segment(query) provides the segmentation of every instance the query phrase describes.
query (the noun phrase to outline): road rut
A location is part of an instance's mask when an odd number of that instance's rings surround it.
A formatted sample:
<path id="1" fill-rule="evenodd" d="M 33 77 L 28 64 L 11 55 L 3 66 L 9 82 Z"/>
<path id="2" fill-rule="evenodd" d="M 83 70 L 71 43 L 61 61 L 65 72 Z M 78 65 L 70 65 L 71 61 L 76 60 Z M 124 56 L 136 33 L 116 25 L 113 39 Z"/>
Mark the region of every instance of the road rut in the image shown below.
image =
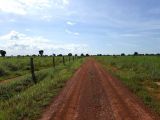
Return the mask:
<path id="1" fill-rule="evenodd" d="M 93 59 L 89 58 L 67 83 L 63 90 L 60 93 L 54 100 L 52 104 L 47 108 L 40 119 L 41 120 L 158 120 L 158 118 L 153 115 L 134 94 L 133 94 L 117 79 L 113 77 L 107 72 L 106 72 L 100 64 Z"/>

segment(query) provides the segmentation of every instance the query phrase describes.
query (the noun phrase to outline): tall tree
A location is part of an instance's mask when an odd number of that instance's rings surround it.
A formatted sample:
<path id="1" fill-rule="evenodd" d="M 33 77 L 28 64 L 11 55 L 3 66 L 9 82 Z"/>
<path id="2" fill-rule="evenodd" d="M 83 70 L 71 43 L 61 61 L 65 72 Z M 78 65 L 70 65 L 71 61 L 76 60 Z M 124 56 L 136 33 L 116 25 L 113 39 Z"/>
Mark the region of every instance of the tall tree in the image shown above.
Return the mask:
<path id="1" fill-rule="evenodd" d="M 62 54 L 58 54 L 57 56 L 64 56 Z"/>
<path id="2" fill-rule="evenodd" d="M 69 53 L 68 56 L 72 56 L 72 53 Z"/>
<path id="3" fill-rule="evenodd" d="M 82 56 L 84 56 L 83 52 L 81 55 Z"/>
<path id="4" fill-rule="evenodd" d="M 44 51 L 42 50 L 39 51 L 40 56 L 43 56 Z"/>
<path id="5" fill-rule="evenodd" d="M 87 54 L 86 53 L 86 57 L 91 55 Z"/>
<path id="6" fill-rule="evenodd" d="M 134 52 L 134 56 L 137 56 L 138 54 L 138 52 Z"/>
<path id="7" fill-rule="evenodd" d="M 6 53 L 6 51 L 2 50 L 0 50 L 0 53 L 2 57 L 5 57 Z"/>
<path id="8" fill-rule="evenodd" d="M 121 56 L 125 56 L 125 53 L 121 53 Z"/>

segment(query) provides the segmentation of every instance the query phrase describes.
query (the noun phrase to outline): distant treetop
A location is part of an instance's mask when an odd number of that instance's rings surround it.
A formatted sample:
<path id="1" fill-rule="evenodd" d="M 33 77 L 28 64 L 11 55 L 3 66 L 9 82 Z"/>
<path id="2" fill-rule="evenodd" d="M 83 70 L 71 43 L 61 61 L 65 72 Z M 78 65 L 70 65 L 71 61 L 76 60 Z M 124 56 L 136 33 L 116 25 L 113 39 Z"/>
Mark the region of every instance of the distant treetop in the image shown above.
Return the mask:
<path id="1" fill-rule="evenodd" d="M 0 53 L 2 57 L 5 57 L 6 53 L 6 51 L 2 50 L 0 50 Z"/>
<path id="2" fill-rule="evenodd" d="M 72 53 L 69 53 L 68 56 L 72 56 Z"/>
<path id="3" fill-rule="evenodd" d="M 138 54 L 138 52 L 134 52 L 134 56 L 137 56 Z"/>
<path id="4" fill-rule="evenodd" d="M 39 50 L 40 57 L 41 56 L 43 56 L 44 51 L 43 50 Z"/>

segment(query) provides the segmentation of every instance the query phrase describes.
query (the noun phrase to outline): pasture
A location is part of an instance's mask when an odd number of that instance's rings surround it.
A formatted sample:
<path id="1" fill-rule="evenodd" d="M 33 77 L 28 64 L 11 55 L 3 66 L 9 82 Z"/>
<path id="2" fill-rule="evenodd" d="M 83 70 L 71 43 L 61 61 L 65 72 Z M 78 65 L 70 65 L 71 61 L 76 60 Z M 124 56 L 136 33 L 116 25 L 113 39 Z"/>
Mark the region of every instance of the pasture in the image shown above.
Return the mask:
<path id="1" fill-rule="evenodd" d="M 159 114 L 160 114 L 160 88 L 159 84 L 160 80 L 160 57 L 158 56 L 100 56 L 102 57 L 96 56 L 95 58 L 101 63 L 102 63 L 105 68 L 106 69 L 113 75 L 118 77 L 125 85 L 129 87 L 131 91 L 137 95 L 137 96 L 143 100 L 143 102 Z"/>
<path id="2" fill-rule="evenodd" d="M 19 76 L 20 76 L 30 73 L 31 66 L 30 65 L 30 57 L 0 57 L 0 81 L 12 78 Z M 40 71 L 40 70 L 53 67 L 53 57 L 46 56 L 40 57 L 36 56 L 38 57 L 33 57 L 34 61 L 35 71 Z M 63 61 L 62 62 L 62 57 L 55 57 L 55 65 L 58 65 L 62 63 Z M 69 62 L 69 57 L 67 56 L 65 56 L 65 61 L 68 62 Z"/>
<path id="3" fill-rule="evenodd" d="M 77 59 L 73 61 L 73 60 L 69 62 L 68 57 L 65 57 L 66 61 L 65 66 L 62 62 L 62 57 L 56 57 L 55 59 L 56 65 L 55 69 L 53 66 L 53 57 L 36 57 L 34 58 L 35 68 L 35 72 L 37 83 L 35 84 L 32 80 L 32 78 L 30 72 L 29 57 L 20 58 L 0 58 L 1 60 L 1 69 L 7 73 L 8 74 L 1 74 L 0 79 L 1 77 L 0 90 L 0 120 L 12 120 L 31 119 L 29 120 L 35 119 L 40 115 L 45 107 L 46 107 L 62 88 L 65 84 L 68 79 L 72 76 L 75 71 L 83 62 L 83 58 L 81 59 Z M 4 82 L 3 83 L 4 78 L 12 78 L 10 77 L 15 77 L 17 78 L 12 79 L 8 79 Z M 17 72 L 18 74 L 19 77 L 17 77 Z M 14 69 L 11 69 L 11 65 L 12 67 Z"/>

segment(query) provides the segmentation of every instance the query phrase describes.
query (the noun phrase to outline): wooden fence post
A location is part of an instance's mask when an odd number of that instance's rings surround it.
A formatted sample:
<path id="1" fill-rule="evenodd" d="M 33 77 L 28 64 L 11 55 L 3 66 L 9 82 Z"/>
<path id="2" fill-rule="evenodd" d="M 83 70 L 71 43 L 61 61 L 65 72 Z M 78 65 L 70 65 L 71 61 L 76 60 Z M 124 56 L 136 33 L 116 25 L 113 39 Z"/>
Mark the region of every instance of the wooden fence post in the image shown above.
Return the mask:
<path id="1" fill-rule="evenodd" d="M 55 69 L 55 57 L 53 57 L 53 66 Z"/>
<path id="2" fill-rule="evenodd" d="M 65 66 L 65 59 L 63 55 L 63 63 Z"/>
<path id="3" fill-rule="evenodd" d="M 31 69 L 32 79 L 35 84 L 37 83 L 34 70 L 34 65 L 33 58 L 31 56 L 30 61 Z"/>

